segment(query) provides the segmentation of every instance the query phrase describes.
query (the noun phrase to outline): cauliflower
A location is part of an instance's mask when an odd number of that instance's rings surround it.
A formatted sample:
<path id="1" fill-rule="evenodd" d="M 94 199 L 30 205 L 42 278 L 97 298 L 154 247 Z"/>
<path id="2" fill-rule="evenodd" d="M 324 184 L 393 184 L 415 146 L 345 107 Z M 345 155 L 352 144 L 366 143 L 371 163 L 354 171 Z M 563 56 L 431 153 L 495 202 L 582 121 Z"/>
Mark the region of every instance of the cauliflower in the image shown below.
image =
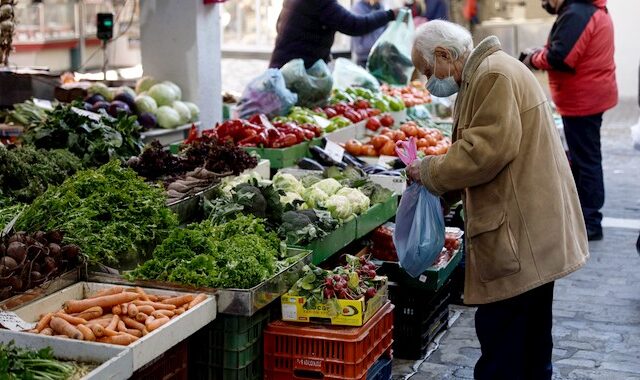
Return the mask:
<path id="1" fill-rule="evenodd" d="M 336 180 L 332 178 L 328 178 L 320 181 L 311 186 L 313 187 L 311 188 L 318 188 L 324 191 L 327 195 L 331 196 L 337 193 L 342 187 L 342 185 Z"/>
<path id="2" fill-rule="evenodd" d="M 305 192 L 303 197 L 308 207 L 312 209 L 318 207 L 322 207 L 323 203 L 326 201 L 329 196 L 322 190 L 318 188 L 312 187 Z"/>
<path id="3" fill-rule="evenodd" d="M 298 200 L 303 201 L 303 199 L 298 193 L 294 192 L 285 192 L 285 195 L 281 196 L 280 197 L 280 201 L 283 205 L 288 204 L 293 204 L 294 201 Z"/>
<path id="4" fill-rule="evenodd" d="M 348 188 L 344 187 L 335 194 L 345 196 L 350 201 L 352 208 L 354 214 L 360 214 L 365 212 L 369 209 L 370 205 L 370 199 L 359 190 L 358 189 Z"/>
<path id="5" fill-rule="evenodd" d="M 294 192 L 300 194 L 304 192 L 304 188 L 300 182 L 292 174 L 279 172 L 273 177 L 272 182 L 276 189 L 285 191 L 286 192 Z"/>
<path id="6" fill-rule="evenodd" d="M 347 197 L 340 195 L 334 195 L 329 197 L 325 203 L 325 206 L 330 213 L 332 217 L 339 220 L 344 221 L 348 219 L 352 216 L 353 212 L 350 201 Z"/>

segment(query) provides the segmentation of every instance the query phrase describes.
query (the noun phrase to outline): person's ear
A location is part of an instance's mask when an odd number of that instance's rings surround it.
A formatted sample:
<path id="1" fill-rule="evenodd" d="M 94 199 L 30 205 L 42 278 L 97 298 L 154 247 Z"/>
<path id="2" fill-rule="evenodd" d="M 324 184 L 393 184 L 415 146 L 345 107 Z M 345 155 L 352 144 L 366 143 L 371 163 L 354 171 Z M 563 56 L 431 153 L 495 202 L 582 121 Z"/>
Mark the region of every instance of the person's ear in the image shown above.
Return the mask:
<path id="1" fill-rule="evenodd" d="M 434 58 L 436 59 L 439 57 L 444 60 L 449 62 L 453 62 L 452 56 L 449 50 L 443 47 L 439 46 L 437 46 L 434 50 Z"/>

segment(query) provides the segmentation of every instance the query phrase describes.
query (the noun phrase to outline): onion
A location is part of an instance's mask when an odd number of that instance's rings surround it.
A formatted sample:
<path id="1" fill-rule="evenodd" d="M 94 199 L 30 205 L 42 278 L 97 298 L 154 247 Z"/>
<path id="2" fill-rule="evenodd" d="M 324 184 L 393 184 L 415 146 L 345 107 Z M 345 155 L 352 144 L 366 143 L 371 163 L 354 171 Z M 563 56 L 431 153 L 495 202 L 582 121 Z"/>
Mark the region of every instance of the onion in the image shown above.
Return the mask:
<path id="1" fill-rule="evenodd" d="M 22 262 L 25 258 L 27 253 L 26 246 L 25 244 L 18 242 L 12 242 L 7 249 L 6 252 L 7 255 L 12 258 L 17 262 Z"/>
<path id="2" fill-rule="evenodd" d="M 46 237 L 46 233 L 42 231 L 38 231 L 32 236 L 39 242 L 45 244 L 47 243 Z"/>
<path id="3" fill-rule="evenodd" d="M 5 257 L 0 258 L 0 264 L 5 266 L 8 270 L 12 270 L 16 268 L 18 264 L 17 263 L 13 258 L 8 256 L 3 256 Z"/>
<path id="4" fill-rule="evenodd" d="M 55 243 L 50 243 L 48 246 L 49 251 L 49 255 L 55 257 L 61 254 L 61 249 L 59 245 Z"/>

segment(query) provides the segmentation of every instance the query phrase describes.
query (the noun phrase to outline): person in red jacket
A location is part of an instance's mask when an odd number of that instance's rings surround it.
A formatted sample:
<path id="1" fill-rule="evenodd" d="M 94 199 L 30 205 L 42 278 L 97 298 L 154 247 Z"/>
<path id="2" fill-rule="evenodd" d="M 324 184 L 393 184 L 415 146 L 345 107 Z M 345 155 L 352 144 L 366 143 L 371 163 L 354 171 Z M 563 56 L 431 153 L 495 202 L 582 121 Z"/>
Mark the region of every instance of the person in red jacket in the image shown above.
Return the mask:
<path id="1" fill-rule="evenodd" d="M 545 47 L 528 51 L 521 55 L 523 63 L 532 69 L 544 70 L 548 71 L 549 83 L 553 100 L 562 118 L 574 176 L 588 233 L 589 240 L 601 240 L 603 236 L 601 224 L 602 216 L 600 210 L 604 203 L 605 195 L 602 168 L 600 133 L 603 112 L 617 105 L 618 96 L 615 73 L 614 52 L 614 34 L 612 20 L 606 7 L 606 0 L 542 0 L 542 7 L 550 13 L 558 15 L 549 35 L 548 42 Z"/>

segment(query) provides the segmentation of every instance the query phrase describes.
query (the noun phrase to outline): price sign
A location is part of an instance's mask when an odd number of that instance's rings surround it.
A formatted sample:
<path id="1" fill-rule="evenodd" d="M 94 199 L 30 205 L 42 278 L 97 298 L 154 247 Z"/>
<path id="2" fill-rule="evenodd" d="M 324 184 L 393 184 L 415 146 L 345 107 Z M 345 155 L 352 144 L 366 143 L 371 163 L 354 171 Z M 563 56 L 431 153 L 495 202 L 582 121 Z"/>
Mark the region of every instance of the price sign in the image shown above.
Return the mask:
<path id="1" fill-rule="evenodd" d="M 101 117 L 101 115 L 96 113 L 80 109 L 76 107 L 72 107 L 72 111 L 78 114 L 79 115 L 87 117 L 95 121 L 100 121 Z"/>
<path id="2" fill-rule="evenodd" d="M 345 149 L 338 144 L 332 141 L 328 140 L 325 147 L 325 151 L 334 161 L 338 162 L 342 162 L 342 160 L 344 156 Z"/>
<path id="3" fill-rule="evenodd" d="M 51 101 L 47 100 L 34 98 L 33 101 L 33 103 L 37 106 L 46 110 L 52 110 L 53 108 Z"/>
<path id="4" fill-rule="evenodd" d="M 3 311 L 0 314 L 0 325 L 9 330 L 14 331 L 20 331 L 29 330 L 35 328 L 36 323 L 30 323 L 25 321 L 13 312 Z"/>
<path id="5" fill-rule="evenodd" d="M 313 118 L 317 125 L 318 124 L 322 129 L 326 129 L 331 123 L 328 119 L 315 115 L 314 114 Z"/>

